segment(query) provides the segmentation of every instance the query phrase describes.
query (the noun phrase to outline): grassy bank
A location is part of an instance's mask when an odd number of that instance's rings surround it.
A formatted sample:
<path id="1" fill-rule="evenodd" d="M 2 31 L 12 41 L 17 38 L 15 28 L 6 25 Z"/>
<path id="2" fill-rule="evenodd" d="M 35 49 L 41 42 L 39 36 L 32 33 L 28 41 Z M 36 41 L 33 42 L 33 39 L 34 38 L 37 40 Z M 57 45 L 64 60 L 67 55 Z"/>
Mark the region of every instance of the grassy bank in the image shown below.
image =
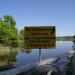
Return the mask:
<path id="1" fill-rule="evenodd" d="M 0 45 L 0 55 L 12 53 L 10 52 L 17 52 L 21 49 L 18 47 L 12 48 L 12 47 L 1 44 Z"/>
<path id="2" fill-rule="evenodd" d="M 19 49 L 20 48 L 11 48 L 11 47 L 0 44 L 0 69 L 5 66 L 8 66 L 6 67 L 10 66 L 9 67 L 12 66 L 16 63 L 16 55 Z"/>
<path id="3" fill-rule="evenodd" d="M 0 55 L 8 54 L 10 51 L 10 47 L 0 44 Z"/>

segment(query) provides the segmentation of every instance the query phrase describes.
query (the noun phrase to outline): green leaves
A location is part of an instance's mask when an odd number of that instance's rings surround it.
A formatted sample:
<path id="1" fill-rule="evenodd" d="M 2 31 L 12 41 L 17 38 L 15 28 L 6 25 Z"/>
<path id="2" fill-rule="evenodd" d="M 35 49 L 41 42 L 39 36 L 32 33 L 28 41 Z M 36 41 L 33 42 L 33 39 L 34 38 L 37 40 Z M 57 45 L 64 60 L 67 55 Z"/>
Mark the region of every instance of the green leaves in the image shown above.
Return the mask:
<path id="1" fill-rule="evenodd" d="M 2 44 L 11 45 L 12 47 L 19 46 L 19 37 L 18 32 L 15 26 L 16 24 L 16 23 L 12 16 L 8 15 L 6 15 L 6 17 L 5 15 L 3 19 L 0 19 L 0 43 Z"/>

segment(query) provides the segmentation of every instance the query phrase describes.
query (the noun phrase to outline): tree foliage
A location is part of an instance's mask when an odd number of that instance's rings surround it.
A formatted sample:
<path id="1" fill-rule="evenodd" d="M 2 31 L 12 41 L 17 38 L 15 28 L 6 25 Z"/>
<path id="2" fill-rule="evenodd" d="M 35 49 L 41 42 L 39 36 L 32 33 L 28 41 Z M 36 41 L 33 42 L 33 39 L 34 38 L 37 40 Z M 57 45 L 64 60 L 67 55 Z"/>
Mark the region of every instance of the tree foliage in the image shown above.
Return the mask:
<path id="1" fill-rule="evenodd" d="M 16 26 L 16 22 L 13 17 L 9 15 L 5 15 L 1 20 L 0 18 L 0 43 L 2 44 L 11 45 L 13 47 L 19 46 L 19 37 L 17 28 L 14 26 Z"/>
<path id="2" fill-rule="evenodd" d="M 19 32 L 20 39 L 23 40 L 24 40 L 24 29 L 21 29 Z"/>

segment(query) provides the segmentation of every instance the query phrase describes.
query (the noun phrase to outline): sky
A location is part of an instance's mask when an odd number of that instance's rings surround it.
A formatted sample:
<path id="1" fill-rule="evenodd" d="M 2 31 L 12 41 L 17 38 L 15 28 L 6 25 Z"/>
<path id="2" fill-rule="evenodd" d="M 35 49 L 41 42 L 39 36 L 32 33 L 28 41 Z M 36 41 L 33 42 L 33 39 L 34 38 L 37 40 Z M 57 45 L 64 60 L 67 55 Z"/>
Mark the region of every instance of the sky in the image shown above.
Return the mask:
<path id="1" fill-rule="evenodd" d="M 56 34 L 57 36 L 74 35 L 75 33 L 75 0 L 0 0 L 0 15 L 1 19 L 4 15 L 9 15 L 13 16 L 13 17 L 16 21 L 17 25 L 16 23 L 16 27 L 20 30 L 27 26 L 55 26 L 56 28 Z"/>

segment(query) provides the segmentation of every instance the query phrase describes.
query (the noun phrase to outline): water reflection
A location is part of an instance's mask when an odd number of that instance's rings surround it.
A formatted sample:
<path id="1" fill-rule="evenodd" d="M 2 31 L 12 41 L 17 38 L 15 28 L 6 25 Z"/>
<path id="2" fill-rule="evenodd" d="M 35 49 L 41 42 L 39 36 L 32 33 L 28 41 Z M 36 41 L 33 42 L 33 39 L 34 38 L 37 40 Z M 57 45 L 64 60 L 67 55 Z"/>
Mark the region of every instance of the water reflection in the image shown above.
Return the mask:
<path id="1" fill-rule="evenodd" d="M 32 49 L 29 49 L 21 48 L 21 52 L 26 52 L 24 53 L 28 54 L 32 52 Z"/>
<path id="2" fill-rule="evenodd" d="M 4 70 L 8 68 L 12 68 L 15 67 L 16 63 L 16 58 L 17 50 L 15 49 L 14 51 L 13 48 L 8 51 L 6 50 L 0 50 L 0 70 Z"/>
<path id="3" fill-rule="evenodd" d="M 25 53 L 21 51 L 20 50 L 16 56 L 17 63 L 16 64 L 17 67 L 23 65 L 24 65 L 24 63 Z"/>
<path id="4" fill-rule="evenodd" d="M 26 51 L 29 49 L 21 49 L 16 56 L 16 60 L 17 60 L 16 66 L 19 67 L 28 63 L 30 63 L 34 61 L 37 61 L 38 60 L 38 56 L 37 53 L 38 53 L 35 49 L 34 51 L 32 50 Z M 32 52 L 31 53 L 31 51 L 32 51 Z"/>
<path id="5" fill-rule="evenodd" d="M 42 50 L 41 57 L 42 59 L 46 59 L 47 58 L 59 56 L 63 55 L 63 54 L 68 52 L 68 51 L 72 50 L 72 42 L 57 42 L 56 47 L 56 49 L 40 49 Z M 16 56 L 17 62 L 17 66 L 20 66 L 24 64 L 30 63 L 36 61 L 38 61 L 39 57 L 39 49 L 35 49 L 29 50 L 25 49 L 21 49 L 20 53 L 19 51 L 18 54 Z"/>
<path id="6" fill-rule="evenodd" d="M 75 34 L 74 36 L 73 39 L 74 37 L 73 41 L 73 45 L 72 46 L 73 50 L 75 50 Z"/>
<path id="7" fill-rule="evenodd" d="M 72 46 L 73 50 L 75 50 L 75 44 L 74 42 Z"/>
<path id="8" fill-rule="evenodd" d="M 6 51 L 2 53 L 0 51 L 0 65 L 1 67 L 4 66 L 8 65 L 6 66 L 11 65 L 9 66 L 13 65 L 11 66 L 16 65 L 16 67 L 18 67 L 26 64 L 29 63 L 36 61 L 38 61 L 39 53 L 38 49 L 28 49 L 20 48 L 22 49 L 18 48 L 18 49 L 13 48 L 12 50 L 11 48 L 9 52 Z M 44 59 L 57 56 L 63 55 L 63 54 L 68 52 L 68 51 L 72 50 L 72 42 L 57 42 L 56 47 L 56 49 L 42 49 L 42 54 L 41 55 L 42 59 Z"/>

